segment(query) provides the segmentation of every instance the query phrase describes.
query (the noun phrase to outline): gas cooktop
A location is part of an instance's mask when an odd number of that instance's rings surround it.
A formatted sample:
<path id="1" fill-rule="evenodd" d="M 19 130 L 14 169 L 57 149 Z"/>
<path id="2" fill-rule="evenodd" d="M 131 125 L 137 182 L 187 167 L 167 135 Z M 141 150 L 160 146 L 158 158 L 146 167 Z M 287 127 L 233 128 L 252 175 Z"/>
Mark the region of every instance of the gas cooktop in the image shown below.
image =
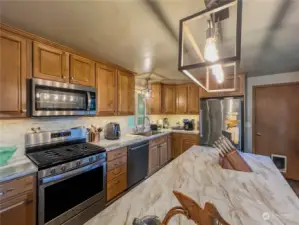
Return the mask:
<path id="1" fill-rule="evenodd" d="M 73 144 L 65 146 L 55 148 L 51 148 L 46 150 L 39 151 L 31 153 L 27 153 L 27 156 L 36 164 L 39 169 L 50 167 L 78 159 L 99 153 L 104 152 L 105 152 L 105 148 L 95 145 L 88 143 L 81 143 L 77 144 Z"/>

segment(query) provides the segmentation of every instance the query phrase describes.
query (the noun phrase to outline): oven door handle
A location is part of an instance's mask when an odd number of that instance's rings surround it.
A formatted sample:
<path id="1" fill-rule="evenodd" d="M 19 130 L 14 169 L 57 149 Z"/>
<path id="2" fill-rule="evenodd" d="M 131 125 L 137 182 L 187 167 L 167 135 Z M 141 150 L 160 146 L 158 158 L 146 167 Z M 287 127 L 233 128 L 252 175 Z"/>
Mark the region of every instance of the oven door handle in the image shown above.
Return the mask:
<path id="1" fill-rule="evenodd" d="M 101 166 L 104 166 L 104 174 L 106 174 L 106 160 L 104 159 L 101 160 L 95 163 L 88 165 L 85 166 L 68 172 L 40 179 L 40 185 L 42 186 L 57 183 L 61 181 L 75 176 L 92 170 L 97 168 Z"/>
<path id="2" fill-rule="evenodd" d="M 87 92 L 87 111 L 90 111 L 91 99 L 91 97 L 90 92 Z"/>

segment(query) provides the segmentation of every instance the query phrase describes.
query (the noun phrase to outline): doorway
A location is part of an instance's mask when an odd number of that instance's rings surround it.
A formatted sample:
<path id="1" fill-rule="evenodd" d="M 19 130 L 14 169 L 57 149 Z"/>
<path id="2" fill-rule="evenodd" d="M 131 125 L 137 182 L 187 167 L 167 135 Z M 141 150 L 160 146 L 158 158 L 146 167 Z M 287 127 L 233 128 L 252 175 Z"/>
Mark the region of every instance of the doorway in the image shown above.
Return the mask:
<path id="1" fill-rule="evenodd" d="M 270 156 L 276 155 L 286 159 L 284 163 L 286 167 L 283 173 L 286 178 L 299 181 L 299 100 L 299 82 L 294 83 L 289 83 L 257 86 L 253 87 L 253 153 Z"/>

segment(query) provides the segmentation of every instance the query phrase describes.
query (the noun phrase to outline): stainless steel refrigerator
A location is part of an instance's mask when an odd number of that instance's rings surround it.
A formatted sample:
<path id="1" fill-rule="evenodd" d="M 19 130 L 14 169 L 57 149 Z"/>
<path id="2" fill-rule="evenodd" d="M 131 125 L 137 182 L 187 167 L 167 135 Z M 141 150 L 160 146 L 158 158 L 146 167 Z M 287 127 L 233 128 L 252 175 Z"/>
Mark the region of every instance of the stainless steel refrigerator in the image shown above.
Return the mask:
<path id="1" fill-rule="evenodd" d="M 200 99 L 200 145 L 212 146 L 215 141 L 222 135 L 226 136 L 231 140 L 238 150 L 243 151 L 244 134 L 243 130 L 244 126 L 244 102 L 243 97 L 230 97 L 226 98 Z"/>

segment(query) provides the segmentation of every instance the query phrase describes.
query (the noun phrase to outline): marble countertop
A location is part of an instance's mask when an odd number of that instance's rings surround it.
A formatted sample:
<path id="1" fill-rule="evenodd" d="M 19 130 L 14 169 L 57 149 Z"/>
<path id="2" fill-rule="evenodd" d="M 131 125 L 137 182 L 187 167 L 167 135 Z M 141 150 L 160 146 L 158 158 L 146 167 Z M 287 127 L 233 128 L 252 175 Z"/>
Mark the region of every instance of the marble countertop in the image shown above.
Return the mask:
<path id="1" fill-rule="evenodd" d="M 97 215 L 88 221 L 85 225 L 97 225 L 101 224 L 110 225 L 132 225 L 132 221 L 136 217 L 140 218 L 147 215 L 156 215 L 162 220 L 168 211 L 173 207 L 180 205 L 171 191 L 175 190 L 179 191 L 191 197 L 203 207 L 206 201 L 213 203 L 227 222 L 232 225 L 299 225 L 299 200 L 293 191 L 273 163 L 269 157 L 262 156 L 244 153 L 243 156 L 252 168 L 254 172 L 248 173 L 222 169 L 218 163 L 219 157 L 215 149 L 206 147 L 194 146 L 119 199 Z M 195 225 L 182 216 L 175 216 L 169 223 L 169 225 Z"/>
<path id="2" fill-rule="evenodd" d="M 37 167 L 24 155 L 25 156 L 18 157 L 14 159 L 9 161 L 8 164 L 5 165 L 0 167 L 0 182 L 4 182 L 21 177 L 32 174 L 36 172 L 37 172 Z"/>
<path id="3" fill-rule="evenodd" d="M 109 151 L 128 146 L 139 142 L 146 141 L 162 136 L 172 133 L 176 133 L 193 134 L 197 134 L 200 132 L 197 130 L 191 131 L 179 130 L 164 129 L 160 130 L 161 133 L 149 136 L 145 136 L 129 134 L 122 135 L 119 140 L 112 140 L 102 139 L 97 143 L 92 143 L 103 147 L 106 148 L 106 151 Z"/>

